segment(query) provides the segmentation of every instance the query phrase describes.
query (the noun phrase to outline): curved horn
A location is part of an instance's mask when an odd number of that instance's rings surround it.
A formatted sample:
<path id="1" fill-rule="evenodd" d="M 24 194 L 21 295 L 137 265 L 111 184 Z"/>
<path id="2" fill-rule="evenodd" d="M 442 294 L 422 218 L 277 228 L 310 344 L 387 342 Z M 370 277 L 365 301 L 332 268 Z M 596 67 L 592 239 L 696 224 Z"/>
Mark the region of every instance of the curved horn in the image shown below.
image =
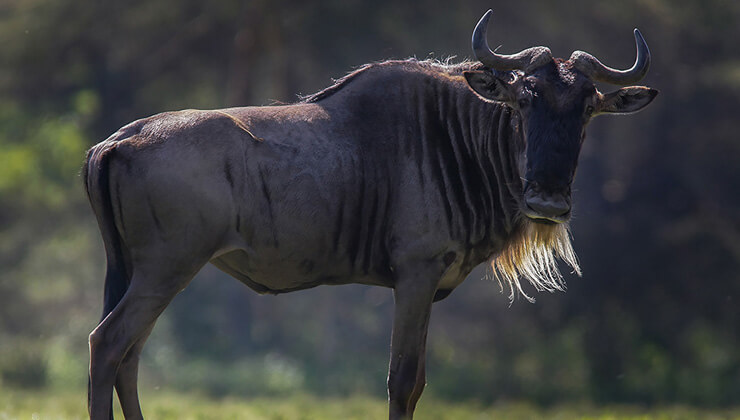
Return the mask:
<path id="1" fill-rule="evenodd" d="M 571 56 L 569 60 L 573 63 L 573 66 L 594 80 L 596 80 L 622 86 L 632 84 L 640 80 L 647 74 L 650 64 L 651 58 L 649 49 L 643 37 L 638 29 L 634 29 L 634 34 L 636 43 L 637 55 L 636 61 L 632 67 L 626 70 L 619 70 L 611 68 L 603 64 L 591 54 L 581 51 L 575 51 Z"/>
<path id="2" fill-rule="evenodd" d="M 492 51 L 488 45 L 486 37 L 488 23 L 493 11 L 489 9 L 482 17 L 474 29 L 472 37 L 472 47 L 476 58 L 487 67 L 500 71 L 513 70 L 521 70 L 528 71 L 538 67 L 552 60 L 552 55 L 548 47 L 533 47 L 511 55 L 500 55 Z"/>

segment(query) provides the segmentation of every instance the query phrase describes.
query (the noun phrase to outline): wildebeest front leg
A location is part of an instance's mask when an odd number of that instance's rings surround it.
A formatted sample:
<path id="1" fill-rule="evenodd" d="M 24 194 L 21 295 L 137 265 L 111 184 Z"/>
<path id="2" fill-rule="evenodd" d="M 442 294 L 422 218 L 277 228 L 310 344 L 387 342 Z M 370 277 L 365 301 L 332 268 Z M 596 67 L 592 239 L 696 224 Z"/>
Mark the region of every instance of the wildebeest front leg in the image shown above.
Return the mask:
<path id="1" fill-rule="evenodd" d="M 411 419 L 417 402 L 421 396 L 425 383 L 425 350 L 427 333 L 433 299 L 436 289 L 436 279 L 425 276 L 425 270 L 418 270 L 400 276 L 394 288 L 395 312 L 391 345 L 391 356 L 388 379 L 389 407 L 389 420 Z"/>

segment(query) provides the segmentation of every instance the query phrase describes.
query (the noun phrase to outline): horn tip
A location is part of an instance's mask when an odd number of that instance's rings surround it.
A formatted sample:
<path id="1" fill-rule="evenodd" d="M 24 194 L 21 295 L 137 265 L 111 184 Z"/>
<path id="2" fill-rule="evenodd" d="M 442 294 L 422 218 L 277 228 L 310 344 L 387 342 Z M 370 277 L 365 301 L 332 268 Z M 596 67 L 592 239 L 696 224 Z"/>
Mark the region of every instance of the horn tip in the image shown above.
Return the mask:
<path id="1" fill-rule="evenodd" d="M 483 15 L 479 21 L 479 23 L 487 24 L 487 23 L 491 16 L 493 12 L 492 9 L 488 9 Z"/>
<path id="2" fill-rule="evenodd" d="M 639 30 L 640 29 L 634 28 L 634 31 L 633 31 L 635 38 L 645 43 L 644 38 Z"/>
<path id="3" fill-rule="evenodd" d="M 492 10 L 488 9 L 480 19 L 477 24 L 473 32 L 472 39 L 473 45 L 473 49 L 476 50 L 480 48 L 487 47 L 486 34 L 487 29 L 489 20 L 492 14 Z"/>
<path id="4" fill-rule="evenodd" d="M 647 43 L 641 33 L 636 27 L 634 31 L 635 40 L 639 50 L 641 46 L 646 56 L 646 59 L 649 64 L 650 56 L 650 52 Z"/>

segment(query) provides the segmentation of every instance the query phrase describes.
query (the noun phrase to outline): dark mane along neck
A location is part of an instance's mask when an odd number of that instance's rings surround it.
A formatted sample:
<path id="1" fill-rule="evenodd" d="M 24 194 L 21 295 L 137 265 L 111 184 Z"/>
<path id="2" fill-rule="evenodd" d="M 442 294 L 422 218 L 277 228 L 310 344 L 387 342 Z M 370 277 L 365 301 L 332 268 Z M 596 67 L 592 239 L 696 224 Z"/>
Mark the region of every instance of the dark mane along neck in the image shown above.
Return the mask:
<path id="1" fill-rule="evenodd" d="M 360 75 L 370 70 L 375 69 L 393 67 L 400 67 L 410 69 L 415 68 L 452 75 L 457 75 L 461 76 L 464 71 L 483 68 L 481 63 L 471 61 L 467 61 L 452 64 L 447 61 L 431 60 L 418 60 L 414 58 L 410 58 L 405 60 L 389 60 L 373 63 L 365 64 L 352 71 L 339 79 L 335 79 L 333 84 L 313 94 L 308 95 L 301 98 L 301 103 L 316 103 L 330 96 L 339 91 L 350 83 Z"/>

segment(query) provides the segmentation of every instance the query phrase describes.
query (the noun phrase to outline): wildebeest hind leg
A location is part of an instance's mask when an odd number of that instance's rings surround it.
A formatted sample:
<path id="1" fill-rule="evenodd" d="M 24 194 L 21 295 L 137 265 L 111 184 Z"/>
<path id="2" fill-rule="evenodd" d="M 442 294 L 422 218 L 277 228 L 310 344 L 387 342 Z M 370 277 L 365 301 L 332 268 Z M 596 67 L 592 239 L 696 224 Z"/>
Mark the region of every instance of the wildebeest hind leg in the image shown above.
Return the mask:
<path id="1" fill-rule="evenodd" d="M 137 352 L 141 350 L 133 347 L 153 328 L 155 321 L 176 294 L 183 289 L 205 262 L 195 267 L 191 260 L 182 266 L 192 267 L 187 270 L 178 269 L 162 270 L 162 264 L 135 265 L 131 284 L 123 298 L 116 307 L 98 326 L 90 335 L 90 418 L 94 420 L 110 418 L 113 389 L 120 367 L 127 369 L 121 379 L 126 381 L 124 388 L 126 397 L 132 397 L 130 381 L 134 379 L 131 370 L 138 364 L 130 362 L 122 365 L 123 359 L 129 351 Z M 129 398 L 123 400 L 129 412 L 136 405 L 134 416 L 139 415 L 137 402 Z"/>
<path id="2" fill-rule="evenodd" d="M 117 392 L 124 416 L 127 420 L 132 419 L 143 419 L 139 402 L 137 385 L 139 361 L 145 343 L 151 333 L 154 325 L 152 325 L 136 342 L 126 354 L 123 359 L 117 373 L 115 388 Z"/>

